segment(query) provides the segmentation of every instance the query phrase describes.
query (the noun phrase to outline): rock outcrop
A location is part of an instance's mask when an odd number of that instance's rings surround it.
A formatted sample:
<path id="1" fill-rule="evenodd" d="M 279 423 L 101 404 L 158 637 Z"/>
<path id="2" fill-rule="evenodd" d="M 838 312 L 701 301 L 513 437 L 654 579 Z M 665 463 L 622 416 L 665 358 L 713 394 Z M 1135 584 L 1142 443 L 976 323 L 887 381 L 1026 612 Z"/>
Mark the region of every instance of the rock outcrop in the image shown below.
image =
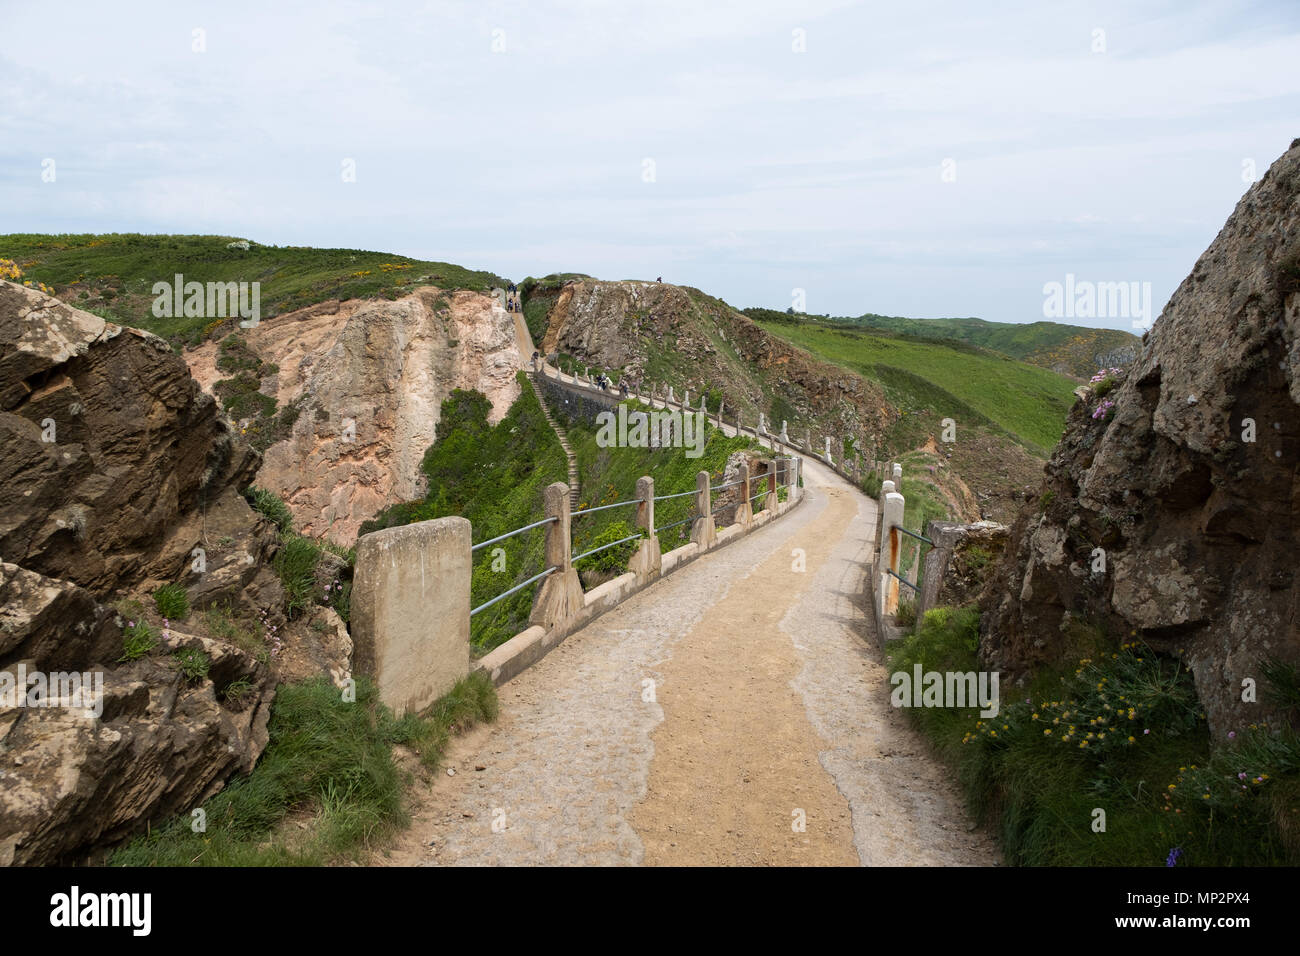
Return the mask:
<path id="1" fill-rule="evenodd" d="M 1242 702 L 1243 680 L 1258 680 L 1263 659 L 1300 660 L 1300 588 L 1295 557 L 1300 551 L 1300 143 L 1299 139 L 1249 191 L 1164 309 L 1131 370 L 1106 395 L 1087 390 L 1071 412 L 1065 436 L 1049 462 L 1043 498 L 1016 520 L 1003 561 L 984 595 L 982 652 L 989 666 L 1018 675 L 1070 654 L 1071 635 L 1090 628 L 1124 640 L 1137 637 L 1187 660 L 1215 735 L 1268 717 L 1268 704 Z"/>
<path id="2" fill-rule="evenodd" d="M 232 772 L 250 769 L 264 747 L 273 685 L 268 665 L 235 645 L 165 626 L 148 654 L 124 654 L 124 620 L 101 601 L 144 583 L 183 582 L 195 603 L 256 601 L 259 585 L 273 606 L 283 597 L 266 563 L 275 542 L 269 523 L 251 510 L 236 489 L 252 475 L 258 460 L 189 375 L 185 363 L 154 335 L 110 324 L 32 289 L 0 281 L 0 864 L 44 864 L 73 861 L 98 844 L 124 837 L 147 821 L 187 809 L 222 787 Z M 60 693 L 58 675 L 84 674 L 94 690 L 88 697 Z M 187 652 L 203 666 L 188 674 L 177 665 L 177 652 Z"/>
<path id="3" fill-rule="evenodd" d="M 792 435 L 801 435 L 804 426 L 829 434 L 879 435 L 897 413 L 889 406 L 879 385 L 842 368 L 824 363 L 770 334 L 746 316 L 695 289 L 657 282 L 575 279 L 531 294 L 548 301 L 547 327 L 539 348 L 545 353 L 564 352 L 584 362 L 624 373 L 634 380 L 642 380 L 669 357 L 681 371 L 654 373 L 674 379 L 659 384 L 692 389 L 692 405 L 702 390 L 717 388 L 732 413 L 743 408 L 751 428 L 762 411 L 772 429 L 779 431 L 782 417 L 788 419 Z"/>
<path id="4" fill-rule="evenodd" d="M 492 401 L 492 421 L 500 420 L 519 393 L 516 373 L 530 357 L 519 355 L 513 319 L 492 296 L 465 291 L 445 293 L 425 286 L 398 300 L 328 302 L 262 321 L 256 328 L 238 331 L 250 351 L 277 371 L 262 380 L 262 392 L 299 409 L 289 437 L 268 447 L 255 484 L 279 495 L 290 506 L 298 531 L 352 545 L 360 525 L 394 502 L 417 499 L 425 492 L 420 462 L 435 436 L 442 401 L 456 388 L 479 390 Z M 195 378 L 210 390 L 227 374 L 218 368 L 218 344 L 212 341 L 186 354 Z"/>

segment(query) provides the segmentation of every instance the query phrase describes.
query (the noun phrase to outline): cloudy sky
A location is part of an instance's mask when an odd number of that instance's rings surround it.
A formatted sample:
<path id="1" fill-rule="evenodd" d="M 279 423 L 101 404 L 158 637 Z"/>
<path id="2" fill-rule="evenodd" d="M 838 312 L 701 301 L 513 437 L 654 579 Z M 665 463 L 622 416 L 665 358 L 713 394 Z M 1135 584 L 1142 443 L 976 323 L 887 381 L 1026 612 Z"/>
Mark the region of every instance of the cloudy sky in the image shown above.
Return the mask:
<path id="1" fill-rule="evenodd" d="M 7 41 L 0 48 L 0 232 L 164 232 L 228 234 L 271 244 L 360 247 L 448 261 L 516 277 L 574 270 L 608 278 L 655 278 L 695 285 L 734 304 L 785 308 L 801 288 L 809 312 L 966 316 L 1018 322 L 1040 320 L 1048 281 L 1151 282 L 1157 313 L 1247 188 L 1300 133 L 1300 3 L 1284 2 L 1021 3 L 672 0 L 469 0 L 465 2 L 29 3 L 0 2 Z M 1128 316 L 1078 322 L 1131 329 Z"/>

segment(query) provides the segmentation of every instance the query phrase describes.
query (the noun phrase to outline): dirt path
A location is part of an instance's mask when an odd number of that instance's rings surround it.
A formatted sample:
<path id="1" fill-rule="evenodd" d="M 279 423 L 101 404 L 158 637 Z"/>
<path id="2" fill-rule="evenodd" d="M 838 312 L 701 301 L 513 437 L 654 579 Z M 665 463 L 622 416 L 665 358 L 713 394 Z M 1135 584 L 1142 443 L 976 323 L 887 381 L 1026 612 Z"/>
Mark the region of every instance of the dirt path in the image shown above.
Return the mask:
<path id="1" fill-rule="evenodd" d="M 413 826 L 391 852 L 373 862 L 393 864 L 522 864 L 977 865 L 997 862 L 988 837 L 971 830 L 944 772 L 924 753 L 924 745 L 888 701 L 888 680 L 874 643 L 863 585 L 875 517 L 875 505 L 814 461 L 806 464 L 807 501 L 789 515 L 677 572 L 598 619 L 501 689 L 501 720 L 452 743 L 445 773 L 417 793 Z M 794 569 L 800 548 L 805 570 Z"/>

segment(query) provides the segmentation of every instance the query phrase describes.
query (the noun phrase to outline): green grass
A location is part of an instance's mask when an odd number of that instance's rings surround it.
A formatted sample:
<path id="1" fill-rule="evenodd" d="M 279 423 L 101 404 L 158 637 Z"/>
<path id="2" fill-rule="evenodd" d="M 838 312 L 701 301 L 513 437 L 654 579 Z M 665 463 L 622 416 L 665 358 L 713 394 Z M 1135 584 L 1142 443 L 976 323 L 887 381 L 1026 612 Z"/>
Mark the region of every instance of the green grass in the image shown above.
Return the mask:
<path id="1" fill-rule="evenodd" d="M 964 428 L 988 424 L 1009 434 L 1034 453 L 1043 456 L 1060 440 L 1076 384 L 1062 375 L 1000 355 L 955 342 L 934 341 L 893 334 L 763 320 L 760 326 L 821 358 L 883 383 L 890 400 L 906 413 L 924 411 L 956 420 L 958 442 Z M 903 440 L 900 447 L 912 447 L 916 445 Z"/>
<path id="2" fill-rule="evenodd" d="M 211 663 L 210 658 L 201 650 L 194 648 L 183 648 L 173 654 L 175 665 L 188 681 L 196 684 L 208 678 Z"/>
<path id="3" fill-rule="evenodd" d="M 1046 321 L 1028 323 L 1001 323 L 972 318 L 919 319 L 866 314 L 857 317 L 797 316 L 761 308 L 750 308 L 743 311 L 756 321 L 792 324 L 816 323 L 837 327 L 872 329 L 926 339 L 955 341 L 999 352 L 1047 369 L 1060 370 L 1079 378 L 1089 377 L 1102 365 L 1115 363 L 1113 356 L 1117 351 L 1138 349 L 1140 338 L 1122 330 L 1089 328 Z"/>
<path id="4" fill-rule="evenodd" d="M 954 768 L 973 814 L 997 833 L 1008 862 L 1015 865 L 1162 866 L 1176 848 L 1178 866 L 1297 864 L 1300 858 L 1300 742 L 1293 731 L 1243 727 L 1228 744 L 1212 748 L 1191 676 L 1181 662 L 1140 644 L 1117 645 L 1095 630 L 1077 628 L 1071 639 L 1088 650 L 1073 668 L 1042 671 L 1023 689 L 1003 685 L 999 715 L 983 719 L 975 708 L 912 707 L 906 713 Z M 885 651 L 891 672 L 911 671 L 918 662 L 924 671 L 978 671 L 978 611 L 941 608 L 927 613 L 918 632 L 893 644 Z M 1096 809 L 1105 811 L 1105 832 L 1093 831 Z"/>
<path id="5" fill-rule="evenodd" d="M 288 534 L 292 532 L 292 514 L 285 502 L 272 492 L 251 485 L 243 491 L 243 495 L 254 509 L 271 520 L 282 534 Z"/>
<path id="6" fill-rule="evenodd" d="M 231 331 L 238 320 L 222 322 L 208 317 L 155 317 L 152 313 L 154 282 L 171 282 L 178 272 L 188 281 L 260 282 L 260 312 L 263 319 L 329 299 L 397 298 L 419 284 L 483 291 L 508 281 L 491 273 L 375 251 L 269 246 L 251 242 L 249 250 L 227 248 L 234 236 L 110 234 L 0 234 L 0 257 L 16 261 L 27 279 L 46 283 L 73 306 L 95 309 L 118 323 L 144 328 L 170 339 L 194 344 L 218 328 Z"/>
<path id="7" fill-rule="evenodd" d="M 173 583 L 161 586 L 155 591 L 153 596 L 157 612 L 165 619 L 172 621 L 183 621 L 188 617 L 190 612 L 187 593 L 183 586 Z"/>
<path id="8" fill-rule="evenodd" d="M 156 629 L 144 619 L 128 621 L 123 628 L 123 653 L 118 662 L 129 662 L 142 658 L 157 646 L 159 642 L 159 635 Z"/>
<path id="9" fill-rule="evenodd" d="M 273 566 L 284 588 L 287 612 L 291 620 L 315 604 L 315 572 L 321 551 L 314 541 L 297 535 L 287 535 L 273 559 Z"/>
<path id="10" fill-rule="evenodd" d="M 236 779 L 204 804 L 207 831 L 195 833 L 189 813 L 167 820 L 114 852 L 108 863 L 113 866 L 250 866 L 317 865 L 357 856 L 407 823 L 402 797 L 404 777 L 392 757 L 394 743 L 416 748 L 424 765 L 436 768 L 451 735 L 476 723 L 496 719 L 496 690 L 481 672 L 463 679 L 425 715 L 394 719 L 368 681 L 358 680 L 355 703 L 344 702 L 340 691 L 324 679 L 280 687 L 270 715 L 268 746 L 251 774 Z M 306 832 L 283 824 L 289 815 L 311 814 L 314 823 Z"/>

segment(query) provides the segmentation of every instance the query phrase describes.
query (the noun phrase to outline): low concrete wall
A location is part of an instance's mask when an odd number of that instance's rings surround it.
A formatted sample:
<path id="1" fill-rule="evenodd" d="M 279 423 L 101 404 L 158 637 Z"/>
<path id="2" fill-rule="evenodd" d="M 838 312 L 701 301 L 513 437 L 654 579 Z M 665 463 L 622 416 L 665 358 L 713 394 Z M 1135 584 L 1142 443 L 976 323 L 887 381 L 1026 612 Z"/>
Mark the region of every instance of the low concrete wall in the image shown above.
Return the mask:
<path id="1" fill-rule="evenodd" d="M 371 532 L 359 539 L 351 601 L 351 618 L 355 669 L 375 680 L 381 700 L 399 716 L 428 707 L 469 672 L 470 649 L 471 525 L 464 517 L 448 517 Z"/>
<path id="2" fill-rule="evenodd" d="M 747 525 L 733 525 L 719 531 L 714 544 L 705 549 L 693 541 L 662 555 L 659 577 L 638 581 L 638 576 L 630 571 L 585 593 L 583 609 L 570 620 L 562 622 L 550 629 L 531 627 L 496 648 L 473 665 L 474 669 L 486 671 L 497 686 L 513 678 L 539 660 L 571 634 L 579 630 L 601 615 L 670 573 L 698 559 L 709 552 L 740 538 L 786 513 L 801 503 L 804 495 L 792 495 L 792 499 L 760 512 L 755 521 Z"/>

